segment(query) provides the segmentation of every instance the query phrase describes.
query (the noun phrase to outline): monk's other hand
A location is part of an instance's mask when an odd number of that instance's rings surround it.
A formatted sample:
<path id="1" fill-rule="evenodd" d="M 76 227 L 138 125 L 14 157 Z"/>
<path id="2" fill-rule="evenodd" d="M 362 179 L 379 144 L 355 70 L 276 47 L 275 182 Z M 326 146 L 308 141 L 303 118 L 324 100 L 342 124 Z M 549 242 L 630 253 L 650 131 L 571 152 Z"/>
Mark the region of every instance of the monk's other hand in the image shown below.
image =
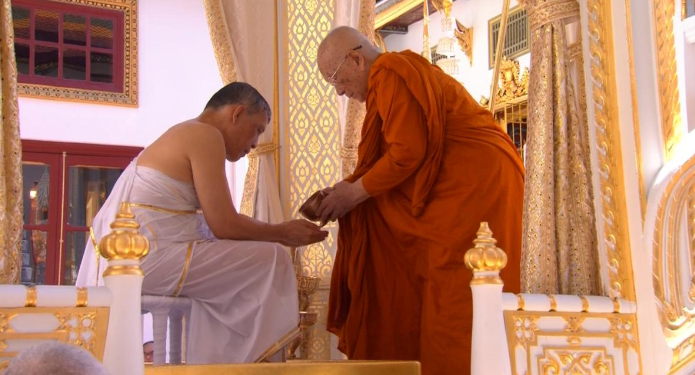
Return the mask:
<path id="1" fill-rule="evenodd" d="M 282 223 L 282 238 L 281 243 L 287 246 L 293 247 L 298 246 L 302 246 L 322 241 L 327 237 L 328 233 L 327 231 L 323 231 L 318 225 L 303 219 L 298 219 Z"/>

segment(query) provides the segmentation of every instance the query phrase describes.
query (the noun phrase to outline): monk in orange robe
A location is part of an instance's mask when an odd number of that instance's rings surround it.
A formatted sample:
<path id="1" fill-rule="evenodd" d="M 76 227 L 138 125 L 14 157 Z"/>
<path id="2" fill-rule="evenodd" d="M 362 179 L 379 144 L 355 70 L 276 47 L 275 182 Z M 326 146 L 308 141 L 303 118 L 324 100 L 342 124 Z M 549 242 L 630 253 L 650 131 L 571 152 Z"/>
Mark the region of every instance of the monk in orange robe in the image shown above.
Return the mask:
<path id="1" fill-rule="evenodd" d="M 319 47 L 318 62 L 320 72 L 336 89 L 337 93 L 366 102 L 367 113 L 362 129 L 356 171 L 342 182 L 324 190 L 328 194 L 317 211 L 324 222 L 339 218 L 338 247 L 332 275 L 327 328 L 339 337 L 339 348 L 351 359 L 419 360 L 425 375 L 470 374 L 472 318 L 471 272 L 464 266 L 464 254 L 472 245 L 481 221 L 487 221 L 500 247 L 507 253 L 508 263 L 502 274 L 506 292 L 519 292 L 523 186 L 524 170 L 519 156 L 509 137 L 497 124 L 489 111 L 480 106 L 458 82 L 414 52 L 381 53 L 356 29 L 341 27 L 332 30 Z"/>

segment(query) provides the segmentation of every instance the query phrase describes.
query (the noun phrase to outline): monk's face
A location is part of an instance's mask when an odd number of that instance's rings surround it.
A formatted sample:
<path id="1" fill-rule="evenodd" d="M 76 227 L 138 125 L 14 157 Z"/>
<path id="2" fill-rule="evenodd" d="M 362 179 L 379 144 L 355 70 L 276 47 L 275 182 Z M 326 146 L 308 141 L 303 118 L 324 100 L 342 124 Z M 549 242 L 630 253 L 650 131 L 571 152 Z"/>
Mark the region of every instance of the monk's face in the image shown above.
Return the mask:
<path id="1" fill-rule="evenodd" d="M 366 68 L 365 60 L 359 50 L 362 46 L 358 46 L 343 53 L 333 51 L 320 55 L 318 60 L 320 72 L 325 80 L 335 87 L 337 95 L 343 95 L 362 102 L 366 101 L 368 77 L 368 72 Z"/>
<path id="2" fill-rule="evenodd" d="M 223 136 L 225 141 L 226 157 L 227 161 L 236 161 L 242 158 L 257 146 L 259 137 L 265 130 L 269 121 L 265 112 L 261 111 L 254 112 L 249 110 L 244 106 L 238 106 L 233 111 L 228 124 L 223 132 Z"/>

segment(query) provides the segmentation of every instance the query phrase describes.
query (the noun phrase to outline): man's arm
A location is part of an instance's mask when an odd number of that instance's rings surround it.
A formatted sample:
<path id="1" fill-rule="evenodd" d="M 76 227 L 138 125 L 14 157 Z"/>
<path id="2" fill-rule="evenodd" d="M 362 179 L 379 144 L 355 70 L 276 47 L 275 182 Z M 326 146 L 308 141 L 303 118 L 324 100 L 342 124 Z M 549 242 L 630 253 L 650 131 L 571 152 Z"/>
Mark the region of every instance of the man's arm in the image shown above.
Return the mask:
<path id="1" fill-rule="evenodd" d="M 191 167 L 196 192 L 207 223 L 215 237 L 222 239 L 251 240 L 277 242 L 293 246 L 324 240 L 326 232 L 321 232 L 315 224 L 301 220 L 293 221 L 276 225 L 264 223 L 236 212 L 234 208 L 225 173 L 225 148 L 223 138 L 217 129 L 206 125 L 201 125 L 191 133 L 187 143 L 187 152 Z"/>

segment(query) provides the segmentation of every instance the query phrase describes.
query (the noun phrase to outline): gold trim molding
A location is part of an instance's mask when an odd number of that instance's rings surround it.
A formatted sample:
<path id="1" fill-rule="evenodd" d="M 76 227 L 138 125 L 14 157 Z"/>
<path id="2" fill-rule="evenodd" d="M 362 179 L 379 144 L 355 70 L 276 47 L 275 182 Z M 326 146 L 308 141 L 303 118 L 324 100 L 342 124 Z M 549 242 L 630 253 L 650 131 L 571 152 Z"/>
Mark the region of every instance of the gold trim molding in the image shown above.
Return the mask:
<path id="1" fill-rule="evenodd" d="M 374 28 L 378 29 L 397 18 L 411 10 L 417 6 L 423 4 L 424 0 L 401 0 L 381 11 L 377 11 L 375 18 L 374 24 Z"/>
<path id="2" fill-rule="evenodd" d="M 218 66 L 220 75 L 222 80 L 225 85 L 238 80 L 238 75 L 230 38 L 223 8 L 220 0 L 203 0 L 211 40 L 213 45 L 213 49 Z"/>
<path id="3" fill-rule="evenodd" d="M 657 77 L 661 117 L 661 125 L 665 156 L 667 161 L 671 159 L 675 147 L 683 137 L 682 120 L 680 112 L 680 103 L 674 33 L 673 26 L 676 0 L 653 0 L 653 10 L 655 33 L 657 65 L 658 72 Z"/>
<path id="4" fill-rule="evenodd" d="M 611 298 L 624 298 L 631 301 L 635 300 L 634 283 L 628 231 L 625 199 L 623 169 L 616 87 L 612 25 L 611 2 L 606 0 L 587 0 L 590 77 L 592 84 L 592 96 L 594 107 L 594 125 L 596 132 L 596 147 L 598 158 L 598 172 L 600 184 L 599 203 L 603 226 L 602 235 L 599 239 L 606 251 L 608 261 L 606 265 L 608 277 L 608 285 L 604 284 L 604 290 Z"/>
<path id="5" fill-rule="evenodd" d="M 94 103 L 130 107 L 138 107 L 138 32 L 137 9 L 137 0 L 48 0 L 54 2 L 93 7 L 122 12 L 124 19 L 123 81 L 123 92 L 111 92 L 80 89 L 24 83 L 17 83 L 19 96 L 53 100 Z"/>
<path id="6" fill-rule="evenodd" d="M 660 198 L 654 221 L 652 249 L 653 267 L 653 283 L 659 317 L 667 340 L 677 340 L 691 333 L 695 323 L 695 285 L 691 282 L 683 285 L 681 274 L 690 271 L 689 279 L 693 279 L 695 267 L 695 239 L 692 235 L 695 222 L 693 211 L 695 203 L 695 157 L 692 157 L 679 167 L 670 179 Z M 692 334 L 674 348 L 672 371 L 695 358 L 693 347 L 695 336 Z M 680 260 L 685 250 L 691 264 L 685 265 Z M 683 236 L 681 229 L 686 228 L 687 236 Z M 684 226 L 683 220 L 687 221 Z"/>

